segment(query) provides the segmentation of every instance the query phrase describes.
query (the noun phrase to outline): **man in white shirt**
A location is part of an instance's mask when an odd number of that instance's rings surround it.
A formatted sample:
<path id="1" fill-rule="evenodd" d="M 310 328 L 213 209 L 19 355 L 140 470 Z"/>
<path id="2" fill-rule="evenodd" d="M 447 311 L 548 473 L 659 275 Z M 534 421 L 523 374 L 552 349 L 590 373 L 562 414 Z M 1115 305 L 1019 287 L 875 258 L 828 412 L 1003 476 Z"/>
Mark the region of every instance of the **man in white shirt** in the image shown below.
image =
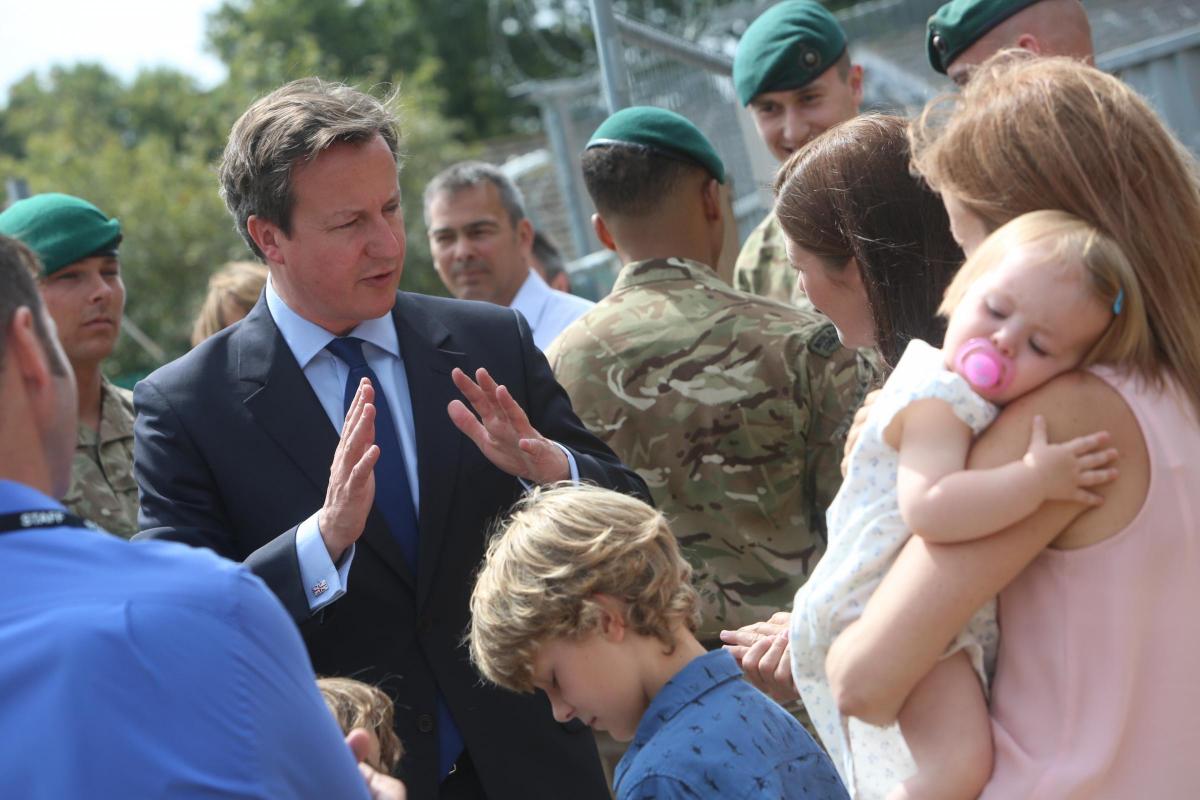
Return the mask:
<path id="1" fill-rule="evenodd" d="M 594 305 L 591 301 L 552 289 L 530 265 L 534 231 L 525 213 L 520 191 L 499 168 L 482 162 L 458 162 L 437 175 L 427 186 L 424 196 L 424 213 L 431 250 L 439 276 L 453 296 L 460 299 L 479 300 L 513 308 L 528 320 L 536 347 L 543 350 L 564 329 Z"/>

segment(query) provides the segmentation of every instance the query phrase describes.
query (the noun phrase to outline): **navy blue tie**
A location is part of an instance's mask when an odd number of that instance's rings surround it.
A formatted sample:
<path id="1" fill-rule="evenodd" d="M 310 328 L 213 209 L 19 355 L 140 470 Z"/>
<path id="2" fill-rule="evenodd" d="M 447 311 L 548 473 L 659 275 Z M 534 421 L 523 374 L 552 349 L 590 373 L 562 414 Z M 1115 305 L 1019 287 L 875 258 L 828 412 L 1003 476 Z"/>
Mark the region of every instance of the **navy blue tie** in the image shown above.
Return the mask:
<path id="1" fill-rule="evenodd" d="M 344 393 L 344 413 L 349 410 L 362 377 L 369 378 L 375 393 L 375 441 L 381 451 L 375 467 L 375 505 L 383 516 L 391 533 L 398 543 L 413 573 L 417 575 L 419 528 L 400 440 L 382 384 L 366 361 L 362 351 L 363 340 L 354 337 L 340 337 L 329 342 L 325 348 L 349 367 Z M 464 749 L 463 741 L 439 689 L 437 695 L 437 726 L 440 776 L 445 776 Z"/>
<path id="2" fill-rule="evenodd" d="M 375 441 L 380 449 L 380 456 L 374 469 L 375 481 L 375 505 L 381 512 L 392 535 L 398 543 L 414 575 L 417 573 L 419 528 L 399 437 L 383 387 L 375 374 L 366 361 L 362 351 L 363 340 L 354 337 L 335 338 L 327 344 L 326 348 L 349 367 L 344 393 L 344 413 L 348 412 L 362 377 L 369 378 L 375 393 Z"/>

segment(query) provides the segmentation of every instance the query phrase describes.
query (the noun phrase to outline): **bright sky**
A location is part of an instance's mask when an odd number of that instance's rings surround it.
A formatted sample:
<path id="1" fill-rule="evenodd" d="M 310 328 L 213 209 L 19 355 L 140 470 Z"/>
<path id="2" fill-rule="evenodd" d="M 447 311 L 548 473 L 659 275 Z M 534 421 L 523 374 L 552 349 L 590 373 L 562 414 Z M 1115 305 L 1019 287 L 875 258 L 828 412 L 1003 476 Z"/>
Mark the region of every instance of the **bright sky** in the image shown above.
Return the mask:
<path id="1" fill-rule="evenodd" d="M 97 60 L 124 80 L 131 79 L 142 66 L 169 65 L 195 76 L 203 86 L 212 86 L 224 78 L 224 68 L 216 58 L 203 52 L 204 16 L 220 6 L 220 0 L 26 0 L 13 0 L 14 5 L 0 29 L 0 103 L 6 102 L 9 86 L 33 70 L 44 76 L 51 65 Z"/>

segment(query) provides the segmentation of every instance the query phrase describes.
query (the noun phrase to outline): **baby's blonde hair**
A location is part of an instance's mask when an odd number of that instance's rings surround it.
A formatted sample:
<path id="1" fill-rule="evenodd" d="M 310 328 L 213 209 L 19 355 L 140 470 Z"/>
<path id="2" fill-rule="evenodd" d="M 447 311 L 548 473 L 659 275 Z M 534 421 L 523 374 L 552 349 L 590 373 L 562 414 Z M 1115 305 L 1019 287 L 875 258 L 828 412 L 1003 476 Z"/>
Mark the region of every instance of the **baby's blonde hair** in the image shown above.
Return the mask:
<path id="1" fill-rule="evenodd" d="M 953 314 L 972 284 L 1000 263 L 1006 255 L 1020 248 L 1038 248 L 1046 261 L 1048 268 L 1081 267 L 1087 279 L 1086 283 L 1097 301 L 1113 312 L 1113 320 L 1079 365 L 1136 363 L 1153 357 L 1154 341 L 1146 315 L 1145 303 L 1132 264 L 1116 241 L 1089 223 L 1065 211 L 1043 210 L 1024 214 L 1004 224 L 985 239 L 950 282 L 938 312 L 947 317 Z"/>
<path id="2" fill-rule="evenodd" d="M 533 659 L 541 643 L 559 636 L 575 640 L 599 629 L 603 607 L 594 599 L 599 593 L 610 596 L 626 604 L 626 624 L 637 634 L 656 637 L 670 650 L 676 644 L 673 633 L 681 622 L 693 633 L 699 624 L 698 594 L 690 583 L 692 569 L 684 559 L 664 516 L 642 501 L 613 491 L 585 485 L 564 485 L 533 491 L 518 503 L 503 530 L 491 540 L 471 598 L 472 619 L 468 636 L 472 661 L 487 680 L 516 692 L 533 692 Z"/>

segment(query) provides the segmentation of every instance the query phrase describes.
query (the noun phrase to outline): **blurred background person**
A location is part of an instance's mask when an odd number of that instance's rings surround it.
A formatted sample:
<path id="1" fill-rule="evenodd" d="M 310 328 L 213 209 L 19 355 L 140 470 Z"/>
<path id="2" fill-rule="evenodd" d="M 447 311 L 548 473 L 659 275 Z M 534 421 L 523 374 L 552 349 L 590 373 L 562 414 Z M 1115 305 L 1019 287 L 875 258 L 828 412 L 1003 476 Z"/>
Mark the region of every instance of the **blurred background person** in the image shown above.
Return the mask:
<path id="1" fill-rule="evenodd" d="M 570 279 L 565 267 L 564 260 L 560 251 L 551 239 L 541 231 L 535 231 L 530 260 L 531 265 L 551 288 L 561 292 L 571 293 Z"/>
<path id="2" fill-rule="evenodd" d="M 593 306 L 593 302 L 551 288 L 530 265 L 534 231 L 526 215 L 520 191 L 500 169 L 484 162 L 468 161 L 454 164 L 435 176 L 424 192 L 424 210 L 429 242 L 436 269 L 449 292 L 458 299 L 479 300 L 519 310 L 529 323 L 536 347 L 544 350 L 559 333 Z"/>
<path id="3" fill-rule="evenodd" d="M 206 294 L 194 323 L 190 342 L 194 347 L 211 336 L 245 317 L 259 299 L 267 279 L 267 268 L 261 263 L 250 261 L 234 261 L 226 264 L 210 277 Z"/>

